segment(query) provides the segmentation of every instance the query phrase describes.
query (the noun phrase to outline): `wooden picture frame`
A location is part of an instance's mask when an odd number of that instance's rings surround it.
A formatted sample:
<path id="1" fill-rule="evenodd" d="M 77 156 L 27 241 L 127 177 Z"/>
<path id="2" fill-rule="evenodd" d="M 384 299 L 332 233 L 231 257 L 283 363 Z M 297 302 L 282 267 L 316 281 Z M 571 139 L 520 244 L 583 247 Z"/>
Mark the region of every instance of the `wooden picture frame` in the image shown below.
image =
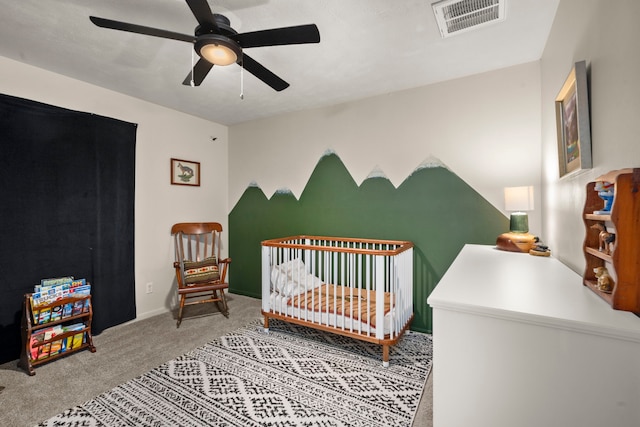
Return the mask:
<path id="1" fill-rule="evenodd" d="M 171 158 L 171 184 L 174 185 L 200 186 L 200 163 L 198 162 L 180 159 Z"/>
<path id="2" fill-rule="evenodd" d="M 586 61 L 576 62 L 555 100 L 558 148 L 559 176 L 562 177 L 580 170 L 592 168 L 590 124 Z"/>

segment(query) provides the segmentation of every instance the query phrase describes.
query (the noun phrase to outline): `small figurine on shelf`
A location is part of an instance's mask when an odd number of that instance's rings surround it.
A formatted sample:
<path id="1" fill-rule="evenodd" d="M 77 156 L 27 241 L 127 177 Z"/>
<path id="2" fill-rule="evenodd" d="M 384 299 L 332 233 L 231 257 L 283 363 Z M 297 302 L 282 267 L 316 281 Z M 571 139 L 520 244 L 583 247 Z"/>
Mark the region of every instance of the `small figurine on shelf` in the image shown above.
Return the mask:
<path id="1" fill-rule="evenodd" d="M 601 292 L 606 293 L 611 293 L 613 289 L 613 285 L 614 283 L 606 267 L 597 267 L 593 269 L 593 270 L 597 279 L 597 287 Z"/>
<path id="2" fill-rule="evenodd" d="M 604 206 L 602 210 L 598 210 L 593 212 L 594 214 L 601 215 L 606 215 L 610 214 L 613 202 L 614 196 L 614 184 L 604 181 L 598 181 L 595 183 L 594 190 L 599 193 L 597 194 L 604 202 Z"/>
<path id="3" fill-rule="evenodd" d="M 613 245 L 615 241 L 615 234 L 608 232 L 606 228 L 601 223 L 597 223 L 593 225 L 592 224 L 591 228 L 599 230 L 599 246 L 598 250 L 603 253 L 607 255 L 611 255 L 613 251 Z"/>

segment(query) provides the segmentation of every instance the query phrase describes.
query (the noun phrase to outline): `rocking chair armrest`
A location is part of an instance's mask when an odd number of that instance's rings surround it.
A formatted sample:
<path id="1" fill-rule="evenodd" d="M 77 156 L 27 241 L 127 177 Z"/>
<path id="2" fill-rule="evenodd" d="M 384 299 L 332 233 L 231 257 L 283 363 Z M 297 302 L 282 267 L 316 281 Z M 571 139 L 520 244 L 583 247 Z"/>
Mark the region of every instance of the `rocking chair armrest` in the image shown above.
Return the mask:
<path id="1" fill-rule="evenodd" d="M 176 279 L 178 283 L 178 286 L 181 287 L 183 286 L 183 277 L 180 262 L 178 261 L 174 261 L 173 266 L 175 270 Z"/>
<path id="2" fill-rule="evenodd" d="M 224 283 L 226 279 L 227 268 L 231 262 L 231 258 L 226 258 L 219 261 L 219 264 L 224 264 L 222 268 L 221 276 L 220 277 L 222 282 Z"/>

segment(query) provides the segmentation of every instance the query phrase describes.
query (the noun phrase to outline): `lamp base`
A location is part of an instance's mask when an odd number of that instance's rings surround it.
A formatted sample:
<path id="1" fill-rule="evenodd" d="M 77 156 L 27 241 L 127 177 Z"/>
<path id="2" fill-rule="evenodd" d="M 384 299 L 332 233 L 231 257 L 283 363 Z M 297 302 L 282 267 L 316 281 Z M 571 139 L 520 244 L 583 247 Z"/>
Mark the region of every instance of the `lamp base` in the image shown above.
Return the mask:
<path id="1" fill-rule="evenodd" d="M 535 236 L 529 233 L 510 232 L 499 235 L 496 241 L 496 248 L 502 250 L 507 251 L 528 253 L 535 246 L 536 238 Z"/>

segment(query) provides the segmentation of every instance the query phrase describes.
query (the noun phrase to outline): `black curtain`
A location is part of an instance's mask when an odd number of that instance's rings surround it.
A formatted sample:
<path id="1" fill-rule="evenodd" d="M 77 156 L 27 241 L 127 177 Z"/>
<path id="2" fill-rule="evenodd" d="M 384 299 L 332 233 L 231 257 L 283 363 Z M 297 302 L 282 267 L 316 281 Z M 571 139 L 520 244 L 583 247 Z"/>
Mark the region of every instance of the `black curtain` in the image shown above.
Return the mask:
<path id="1" fill-rule="evenodd" d="M 66 276 L 85 278 L 91 282 L 94 312 L 93 333 L 97 334 L 107 328 L 135 318 L 134 241 L 135 142 L 137 125 L 88 113 L 79 112 L 0 94 L 0 283 L 0 363 L 16 359 L 20 356 L 21 340 L 20 326 L 24 294 L 33 291 L 33 286 L 43 278 Z"/>

